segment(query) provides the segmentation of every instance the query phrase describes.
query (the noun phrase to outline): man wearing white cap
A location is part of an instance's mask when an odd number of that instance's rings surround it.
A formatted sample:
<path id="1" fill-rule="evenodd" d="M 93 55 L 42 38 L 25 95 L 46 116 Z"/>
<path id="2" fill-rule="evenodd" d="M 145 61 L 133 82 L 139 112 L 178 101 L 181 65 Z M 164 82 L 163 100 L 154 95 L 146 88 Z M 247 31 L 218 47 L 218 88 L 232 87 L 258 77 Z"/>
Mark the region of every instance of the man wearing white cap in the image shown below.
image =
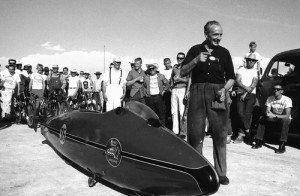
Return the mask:
<path id="1" fill-rule="evenodd" d="M 249 52 L 245 54 L 244 66 L 246 67 L 247 66 L 246 63 L 246 57 L 247 57 L 252 54 L 254 54 L 257 60 L 257 61 L 254 66 L 255 67 L 256 67 L 259 72 L 260 67 L 260 63 L 262 59 L 261 55 L 256 51 L 257 47 L 257 43 L 255 41 L 251 41 L 249 44 Z"/>
<path id="2" fill-rule="evenodd" d="M 76 99 L 78 90 L 80 86 L 80 81 L 78 76 L 76 76 L 77 72 L 75 69 L 72 69 L 70 72 L 69 81 L 68 96 L 71 97 L 73 98 L 71 99 Z"/>
<path id="3" fill-rule="evenodd" d="M 256 100 L 256 86 L 258 81 L 258 77 L 257 70 L 254 66 L 258 60 L 257 59 L 254 53 L 252 53 L 247 57 L 245 58 L 246 62 L 246 67 L 240 67 L 237 72 L 236 77 L 236 83 L 240 90 L 239 89 L 240 92 L 237 97 L 237 110 L 239 118 L 240 124 L 240 131 L 238 136 L 234 142 L 235 143 L 241 143 L 244 139 L 245 135 L 249 133 L 250 125 L 251 125 L 252 113 Z"/>
<path id="4" fill-rule="evenodd" d="M 103 95 L 104 99 L 106 102 L 106 111 L 109 111 L 115 108 L 120 107 L 123 100 L 125 96 L 126 90 L 126 78 L 127 74 L 120 68 L 121 62 L 121 58 L 117 58 L 113 60 L 113 65 L 109 70 L 104 73 L 103 78 Z"/>

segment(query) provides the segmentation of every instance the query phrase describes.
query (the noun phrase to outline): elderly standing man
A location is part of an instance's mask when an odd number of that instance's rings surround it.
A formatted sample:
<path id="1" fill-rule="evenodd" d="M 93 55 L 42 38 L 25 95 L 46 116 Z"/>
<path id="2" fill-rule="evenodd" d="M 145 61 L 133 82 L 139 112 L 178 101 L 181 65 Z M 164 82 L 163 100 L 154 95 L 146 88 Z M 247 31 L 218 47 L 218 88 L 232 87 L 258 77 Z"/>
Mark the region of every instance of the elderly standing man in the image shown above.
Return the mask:
<path id="1" fill-rule="evenodd" d="M 109 70 L 104 73 L 103 80 L 103 95 L 104 99 L 106 102 L 106 111 L 109 111 L 118 107 L 122 106 L 123 99 L 124 99 L 126 91 L 126 78 L 127 74 L 120 68 L 121 64 L 121 58 L 117 58 L 113 60 L 113 66 L 109 68 Z"/>
<path id="2" fill-rule="evenodd" d="M 227 132 L 223 126 L 226 122 L 225 93 L 233 86 L 235 77 L 231 55 L 227 49 L 219 45 L 223 34 L 222 28 L 219 22 L 215 21 L 208 21 L 204 27 L 204 32 L 206 39 L 203 43 L 193 46 L 188 52 L 183 64 L 181 71 L 181 76 L 185 76 L 192 72 L 189 107 L 187 120 L 188 132 L 188 142 L 198 151 L 202 154 L 203 141 L 205 134 L 205 127 L 206 123 L 205 119 L 207 118 L 212 128 L 213 150 L 215 168 L 219 176 L 220 184 L 226 185 L 229 184 L 229 179 L 227 178 L 226 149 Z"/>

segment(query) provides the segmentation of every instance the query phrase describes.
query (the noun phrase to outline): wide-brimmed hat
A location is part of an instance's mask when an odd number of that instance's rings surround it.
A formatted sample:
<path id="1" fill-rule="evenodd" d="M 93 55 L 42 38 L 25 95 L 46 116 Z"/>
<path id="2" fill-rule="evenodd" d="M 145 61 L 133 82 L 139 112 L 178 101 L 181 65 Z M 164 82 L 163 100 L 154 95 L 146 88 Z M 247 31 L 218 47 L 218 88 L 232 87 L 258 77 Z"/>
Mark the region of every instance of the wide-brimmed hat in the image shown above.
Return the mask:
<path id="1" fill-rule="evenodd" d="M 97 75 L 101 75 L 102 73 L 98 71 L 93 74 Z"/>
<path id="2" fill-rule="evenodd" d="M 71 69 L 70 72 L 73 73 L 71 72 L 76 73 L 77 73 L 77 70 L 75 69 Z"/>
<path id="3" fill-rule="evenodd" d="M 154 69 L 158 69 L 159 67 L 160 66 L 156 63 L 151 63 L 153 64 L 146 64 L 148 70 L 149 69 L 154 68 Z"/>
<path id="4" fill-rule="evenodd" d="M 113 62 L 117 62 L 121 63 L 121 58 L 117 57 L 118 58 L 114 58 L 113 61 Z"/>
<path id="5" fill-rule="evenodd" d="M 258 61 L 258 59 L 257 59 L 255 54 L 254 53 L 250 53 L 247 58 L 246 56 L 245 59 L 247 60 Z"/>

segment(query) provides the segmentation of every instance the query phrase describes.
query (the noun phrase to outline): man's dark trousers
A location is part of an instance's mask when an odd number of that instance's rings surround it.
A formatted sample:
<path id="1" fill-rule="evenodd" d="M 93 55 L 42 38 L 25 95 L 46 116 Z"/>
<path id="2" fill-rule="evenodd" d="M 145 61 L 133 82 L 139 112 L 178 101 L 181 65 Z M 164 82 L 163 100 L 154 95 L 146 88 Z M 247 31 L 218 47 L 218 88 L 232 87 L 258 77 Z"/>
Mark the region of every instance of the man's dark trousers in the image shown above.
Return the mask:
<path id="1" fill-rule="evenodd" d="M 188 141 L 196 150 L 202 154 L 203 142 L 205 134 L 205 121 L 207 117 L 212 130 L 213 148 L 213 152 L 214 162 L 215 168 L 219 176 L 226 176 L 227 169 L 226 158 L 226 150 L 227 130 L 225 130 L 226 118 L 226 110 L 213 110 L 211 106 L 213 101 L 217 95 L 217 93 L 220 89 L 224 87 L 224 84 L 201 83 L 191 84 L 190 94 L 189 107 L 187 120 L 188 124 L 188 128 L 187 132 L 188 136 Z"/>
<path id="2" fill-rule="evenodd" d="M 291 122 L 291 120 L 290 118 L 278 119 L 271 119 L 265 116 L 260 119 L 258 127 L 256 136 L 255 137 L 256 139 L 263 140 L 264 134 L 265 134 L 265 130 L 266 126 L 280 127 L 281 129 L 281 134 L 280 141 L 283 142 L 287 142 L 288 134 L 289 130 L 289 126 Z"/>
<path id="3" fill-rule="evenodd" d="M 236 97 L 238 98 L 237 105 L 237 109 L 240 120 L 241 126 L 240 124 L 241 132 L 241 133 L 245 134 L 245 130 L 249 130 L 251 125 L 252 118 L 252 114 L 256 100 L 256 95 L 251 93 L 249 94 L 247 94 L 243 102 L 240 100 L 240 96 Z"/>

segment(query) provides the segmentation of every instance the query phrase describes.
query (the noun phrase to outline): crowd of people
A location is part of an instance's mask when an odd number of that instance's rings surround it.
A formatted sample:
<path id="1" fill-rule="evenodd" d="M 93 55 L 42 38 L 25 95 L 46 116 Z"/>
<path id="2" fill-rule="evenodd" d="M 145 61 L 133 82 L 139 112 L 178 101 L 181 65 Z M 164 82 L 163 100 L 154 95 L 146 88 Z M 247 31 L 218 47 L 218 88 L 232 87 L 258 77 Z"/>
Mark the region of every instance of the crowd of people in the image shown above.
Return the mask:
<path id="1" fill-rule="evenodd" d="M 40 64 L 36 66 L 37 72 L 33 73 L 31 65 L 25 65 L 24 68 L 13 59 L 9 60 L 7 68 L 1 72 L 1 97 L 2 118 L 6 118 L 10 113 L 12 96 L 18 96 L 26 89 L 39 97 L 47 96 L 56 89 L 75 100 L 81 92 L 92 91 L 97 93 L 97 110 L 104 112 L 123 106 L 127 101 L 137 101 L 147 105 L 158 115 L 162 125 L 167 127 L 180 137 L 187 140 L 189 144 L 201 153 L 206 130 L 210 130 L 214 146 L 214 162 L 221 184 L 225 185 L 229 183 L 227 176 L 226 146 L 231 140 L 232 131 L 230 111 L 232 99 L 236 100 L 236 112 L 238 117 L 238 135 L 233 143 L 241 143 L 249 135 L 251 126 L 253 109 L 257 101 L 256 96 L 256 89 L 259 79 L 261 57 L 256 51 L 257 44 L 253 41 L 249 45 L 249 51 L 245 56 L 244 64 L 240 66 L 235 75 L 231 55 L 227 49 L 219 45 L 224 31 L 218 21 L 210 21 L 205 24 L 204 29 L 205 40 L 200 44 L 193 46 L 186 54 L 178 51 L 176 64 L 172 66 L 171 59 L 166 57 L 163 61 L 165 68 L 160 72 L 158 63 L 146 64 L 147 70 L 142 69 L 143 59 L 137 56 L 131 64 L 131 70 L 127 73 L 121 66 L 121 58 L 115 58 L 106 73 L 96 72 L 96 79 L 92 81 L 90 73 L 83 71 L 78 72 L 74 69 L 70 70 L 65 66 L 60 73 L 58 65 L 53 65 L 51 69 Z M 266 124 L 270 122 L 277 122 L 282 128 L 281 143 L 276 153 L 284 153 L 290 119 L 290 113 L 292 106 L 291 99 L 283 95 L 283 90 L 281 84 L 275 84 L 274 89 L 274 95 L 268 98 L 266 105 L 267 109 L 266 113 L 259 121 L 258 129 L 252 149 L 261 148 Z M 185 117 L 187 113 L 187 133 L 183 132 L 183 122 Z"/>

